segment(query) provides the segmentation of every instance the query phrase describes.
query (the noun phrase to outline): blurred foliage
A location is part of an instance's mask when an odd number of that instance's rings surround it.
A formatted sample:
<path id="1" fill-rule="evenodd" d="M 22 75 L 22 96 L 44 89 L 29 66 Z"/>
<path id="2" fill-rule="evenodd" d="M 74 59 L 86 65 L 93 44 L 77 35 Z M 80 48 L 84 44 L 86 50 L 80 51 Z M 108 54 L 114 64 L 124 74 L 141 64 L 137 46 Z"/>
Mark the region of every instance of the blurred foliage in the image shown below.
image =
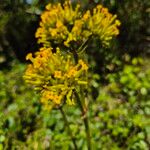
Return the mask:
<path id="1" fill-rule="evenodd" d="M 97 40 L 93 41 L 89 41 L 90 45 L 87 49 L 89 62 L 91 66 L 90 70 L 95 73 L 89 74 L 89 81 L 90 85 L 88 90 L 90 94 L 89 98 L 93 104 L 90 108 L 89 116 L 91 121 L 90 124 L 92 135 L 92 143 L 94 150 L 100 149 L 105 150 L 148 150 L 150 146 L 150 119 L 150 67 L 149 58 L 145 58 L 149 53 L 149 33 L 150 35 L 149 25 L 150 9 L 149 11 L 150 0 L 124 0 L 120 1 L 116 0 L 81 0 L 83 8 L 93 8 L 98 2 L 109 8 L 110 12 L 117 14 L 122 23 L 120 30 L 120 35 L 111 44 L 110 48 L 103 48 L 99 45 Z M 61 149 L 68 150 L 73 148 L 70 138 L 64 129 L 64 125 L 61 114 L 57 111 L 53 110 L 50 114 L 41 108 L 39 102 L 39 96 L 30 89 L 24 82 L 22 78 L 26 65 L 19 62 L 24 60 L 25 56 L 28 52 L 37 50 L 36 40 L 34 34 L 37 28 L 39 20 L 39 15 L 44 9 L 45 5 L 49 2 L 58 2 L 53 0 L 34 0 L 30 3 L 26 0 L 2 0 L 0 3 L 0 70 L 0 102 L 0 149 L 55 149 Z M 63 110 L 68 114 L 68 118 L 72 131 L 76 136 L 78 147 L 80 149 L 86 149 L 84 128 L 79 117 L 80 113 L 77 107 L 66 108 Z M 74 0 L 75 4 L 78 1 Z M 142 55 L 143 59 L 139 56 Z"/>
<path id="2" fill-rule="evenodd" d="M 30 3 L 26 0 L 4 0 L 0 1 L 0 67 L 4 67 L 9 65 L 9 61 L 11 63 L 12 59 L 16 58 L 20 60 L 20 61 L 24 61 L 27 53 L 30 52 L 36 51 L 37 47 L 36 40 L 34 36 L 36 30 L 38 26 L 39 18 L 39 16 L 42 10 L 43 10 L 47 0 L 41 2 L 36 0 L 35 0 Z"/>
<path id="3" fill-rule="evenodd" d="M 102 126 L 100 128 L 103 134 L 101 134 L 109 137 L 106 141 L 102 139 L 100 140 L 104 142 L 101 146 L 108 147 L 114 143 L 114 149 L 118 149 L 121 146 L 122 149 L 136 149 L 134 150 L 140 149 L 144 150 L 148 149 L 150 137 L 147 136 L 150 134 L 149 126 L 150 122 L 149 115 L 150 117 L 150 90 L 149 92 L 150 86 L 150 69 L 146 67 L 150 64 L 145 62 L 140 58 L 135 58 L 130 61 L 129 60 L 125 63 L 123 65 L 122 69 L 116 73 L 110 73 L 106 76 L 106 80 L 108 80 L 108 84 L 100 86 L 99 94 L 96 100 L 99 104 L 97 111 L 97 121 L 102 122 Z M 142 72 L 144 68 L 145 72 Z M 143 67 L 143 63 L 145 63 L 144 65 Z"/>

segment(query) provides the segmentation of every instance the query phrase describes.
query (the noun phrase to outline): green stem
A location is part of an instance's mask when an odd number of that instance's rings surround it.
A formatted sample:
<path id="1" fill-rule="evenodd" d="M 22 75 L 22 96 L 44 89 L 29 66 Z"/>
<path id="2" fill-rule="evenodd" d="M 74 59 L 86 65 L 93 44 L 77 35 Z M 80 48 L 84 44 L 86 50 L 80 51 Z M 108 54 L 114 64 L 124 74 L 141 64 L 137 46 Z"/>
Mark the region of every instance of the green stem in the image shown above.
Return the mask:
<path id="1" fill-rule="evenodd" d="M 59 109 L 63 117 L 63 118 L 68 130 L 68 133 L 70 136 L 74 146 L 74 149 L 77 150 L 78 149 L 77 146 L 75 138 L 73 135 L 69 125 L 69 123 L 67 119 L 67 116 L 66 116 L 64 111 L 63 110 L 61 106 Z"/>
<path id="2" fill-rule="evenodd" d="M 84 106 L 83 105 L 80 97 L 77 91 L 75 89 L 74 92 L 75 96 L 77 99 L 77 101 L 80 107 L 80 111 L 81 109 L 83 119 L 86 132 L 87 143 L 88 149 L 89 150 L 91 150 L 91 140 L 90 131 L 88 118 L 87 113 L 87 108 Z M 71 51 L 74 57 L 75 63 L 78 64 L 78 59 L 79 57 L 77 51 L 73 49 L 71 49 Z M 83 49 L 83 51 L 85 50 L 87 46 L 86 45 L 88 41 L 92 35 L 90 36 L 89 37 L 79 48 L 78 51 L 82 52 Z"/>
<path id="3" fill-rule="evenodd" d="M 78 91 L 74 91 L 75 95 L 77 99 L 77 101 L 79 105 L 82 112 L 83 122 L 84 120 L 84 125 L 86 130 L 86 134 L 87 142 L 88 150 L 91 150 L 91 138 L 90 133 L 89 122 L 87 114 L 87 108 L 84 107 L 81 101 L 78 93 L 76 92 Z"/>

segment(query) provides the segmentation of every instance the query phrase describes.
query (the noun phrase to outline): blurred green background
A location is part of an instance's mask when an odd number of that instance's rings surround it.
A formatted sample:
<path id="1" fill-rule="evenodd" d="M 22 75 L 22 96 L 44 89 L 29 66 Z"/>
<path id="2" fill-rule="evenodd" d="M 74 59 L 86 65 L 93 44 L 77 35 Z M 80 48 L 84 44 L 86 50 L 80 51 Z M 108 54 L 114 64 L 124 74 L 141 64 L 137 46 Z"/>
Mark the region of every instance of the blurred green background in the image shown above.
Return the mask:
<path id="1" fill-rule="evenodd" d="M 88 97 L 91 103 L 89 110 L 90 124 L 92 135 L 92 144 L 94 150 L 149 150 L 150 144 L 150 63 L 149 59 L 150 55 L 150 0 L 82 0 L 81 4 L 83 12 L 86 8 L 90 9 L 99 4 L 101 4 L 109 9 L 111 13 L 116 14 L 121 22 L 120 32 L 119 36 L 111 42 L 110 48 L 104 48 L 96 41 L 91 41 L 90 45 L 87 49 L 87 59 L 89 60 L 90 68 L 89 78 Z M 73 149 L 73 145 L 66 131 L 61 114 L 56 109 L 49 113 L 44 111 L 39 102 L 39 95 L 32 90 L 29 86 L 24 83 L 22 76 L 27 65 L 25 58 L 27 53 L 37 51 L 40 46 L 34 36 L 36 30 L 39 25 L 40 15 L 44 9 L 46 4 L 50 2 L 52 3 L 59 2 L 63 3 L 63 0 L 1 0 L 0 3 L 0 150 L 7 149 L 27 149 L 39 150 L 50 149 L 55 150 L 59 149 L 68 150 Z M 76 136 L 78 147 L 80 149 L 86 150 L 86 137 L 80 116 L 80 112 L 76 106 L 69 108 L 65 107 L 64 111 L 68 114 L 68 118 L 72 131 Z M 77 0 L 72 0 L 73 4 L 77 3 Z"/>

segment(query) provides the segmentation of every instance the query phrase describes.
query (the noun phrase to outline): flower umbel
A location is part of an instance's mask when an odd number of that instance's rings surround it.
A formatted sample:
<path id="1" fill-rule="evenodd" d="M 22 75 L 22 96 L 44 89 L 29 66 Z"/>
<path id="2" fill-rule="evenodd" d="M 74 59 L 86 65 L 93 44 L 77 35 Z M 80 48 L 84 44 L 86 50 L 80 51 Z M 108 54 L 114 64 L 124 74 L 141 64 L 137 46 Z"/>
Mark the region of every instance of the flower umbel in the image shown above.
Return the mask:
<path id="1" fill-rule="evenodd" d="M 92 15 L 89 10 L 83 15 L 83 19 L 88 30 L 90 30 L 92 33 L 92 35 L 98 36 L 100 40 L 104 46 L 108 46 L 111 39 L 115 36 L 119 34 L 118 26 L 120 26 L 120 21 L 116 19 L 117 17 L 117 15 L 113 15 L 110 13 L 109 12 L 107 8 L 105 8 L 101 5 L 97 5 L 97 7 L 93 9 Z"/>
<path id="2" fill-rule="evenodd" d="M 35 90 L 36 90 L 40 91 L 41 95 L 41 103 L 42 103 L 48 108 L 54 107 L 60 105 L 64 103 L 66 98 L 67 98 L 66 102 L 71 105 L 75 103 L 73 99 L 73 89 L 74 89 L 83 85 L 87 84 L 87 82 L 85 76 L 86 76 L 88 67 L 84 61 L 80 59 L 76 65 L 75 62 L 74 63 L 72 56 L 68 54 L 64 55 L 60 52 L 59 48 L 56 49 L 56 53 L 52 53 L 52 49 L 50 48 L 41 48 L 40 51 L 36 52 L 34 58 L 31 53 L 27 55 L 27 60 L 31 60 L 32 64 L 29 64 L 26 70 L 24 77 L 25 81 L 30 84 L 34 86 Z"/>
<path id="3" fill-rule="evenodd" d="M 63 6 L 59 3 L 55 4 L 49 4 L 46 6 L 46 10 L 44 12 L 41 16 L 41 19 L 40 26 L 37 31 L 36 34 L 36 38 L 38 38 L 38 42 L 44 44 L 44 46 L 50 46 L 52 41 L 59 43 L 66 41 L 70 32 L 69 27 L 73 26 L 75 20 L 80 18 L 79 5 L 77 5 L 75 9 L 73 9 L 71 4 L 70 1 L 66 1 Z"/>

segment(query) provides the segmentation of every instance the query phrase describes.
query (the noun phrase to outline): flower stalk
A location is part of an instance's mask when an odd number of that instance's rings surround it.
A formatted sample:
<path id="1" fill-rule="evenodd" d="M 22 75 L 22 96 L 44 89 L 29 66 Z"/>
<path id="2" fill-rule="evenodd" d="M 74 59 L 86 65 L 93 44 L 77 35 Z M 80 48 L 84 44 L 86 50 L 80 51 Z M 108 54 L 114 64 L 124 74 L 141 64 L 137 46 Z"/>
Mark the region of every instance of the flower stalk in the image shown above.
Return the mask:
<path id="1" fill-rule="evenodd" d="M 89 121 L 87 113 L 87 108 L 82 104 L 81 99 L 77 91 L 75 89 L 74 93 L 77 99 L 77 103 L 79 104 L 80 109 L 82 113 L 82 117 L 84 124 L 86 132 L 87 144 L 88 150 L 91 150 L 91 137 L 90 132 Z"/>
<path id="2" fill-rule="evenodd" d="M 82 118 L 84 123 L 86 134 L 87 144 L 88 150 L 91 150 L 91 138 L 90 133 L 89 122 L 87 112 L 87 108 L 84 103 L 83 104 L 80 96 L 77 91 L 77 90 L 74 89 L 74 94 L 77 100 L 77 102 L 79 106 L 82 113 Z M 72 50 L 72 53 L 74 57 L 74 59 L 77 64 L 78 61 L 78 57 L 79 59 L 78 53 L 74 50 Z M 80 49 L 81 51 L 84 50 L 85 50 L 86 46 L 85 48 L 84 45 L 88 40 L 88 38 L 78 50 Z M 83 96 L 82 92 L 81 93 Z M 83 49 L 82 48 L 83 45 Z"/>
<path id="3" fill-rule="evenodd" d="M 70 128 L 68 120 L 66 115 L 62 108 L 63 107 L 59 107 L 60 113 L 61 111 L 62 116 L 67 128 L 68 132 L 68 133 L 70 136 L 73 143 L 74 147 L 75 150 L 78 150 L 75 137 L 74 136 L 72 133 L 71 129 Z"/>

